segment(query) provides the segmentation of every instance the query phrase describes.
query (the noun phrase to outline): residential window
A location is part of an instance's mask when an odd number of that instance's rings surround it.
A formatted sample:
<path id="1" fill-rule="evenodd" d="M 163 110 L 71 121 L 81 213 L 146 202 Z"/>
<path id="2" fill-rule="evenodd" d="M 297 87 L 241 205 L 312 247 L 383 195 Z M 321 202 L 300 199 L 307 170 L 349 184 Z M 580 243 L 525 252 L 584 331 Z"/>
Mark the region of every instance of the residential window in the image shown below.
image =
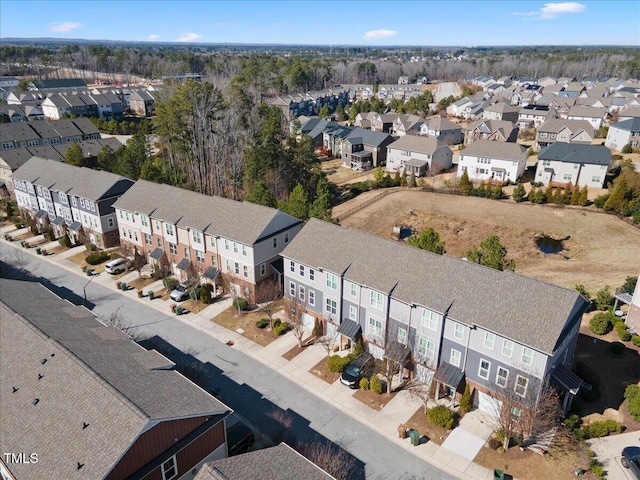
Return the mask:
<path id="1" fill-rule="evenodd" d="M 483 379 L 488 380 L 489 376 L 490 366 L 490 362 L 486 360 L 482 359 L 481 358 L 479 369 L 478 376 Z"/>
<path id="2" fill-rule="evenodd" d="M 228 239 L 225 239 L 224 242 L 224 246 L 225 250 L 230 250 L 230 243 Z"/>
<path id="3" fill-rule="evenodd" d="M 85 208 L 85 202 L 83 198 L 80 198 L 80 206 L 83 208 Z"/>
<path id="4" fill-rule="evenodd" d="M 593 182 L 599 182 L 597 183 L 601 182 L 601 177 L 599 176 L 593 176 L 591 180 Z"/>
<path id="5" fill-rule="evenodd" d="M 225 259 L 226 269 L 227 271 L 231 271 L 232 270 L 232 266 L 230 261 L 229 259 Z M 295 291 L 294 294 L 295 296 Z"/>
<path id="6" fill-rule="evenodd" d="M 430 359 L 433 359 L 435 355 L 435 346 L 434 342 L 428 340 L 420 336 L 419 341 L 418 351 L 419 355 L 424 356 Z"/>
<path id="7" fill-rule="evenodd" d="M 454 338 L 459 340 L 463 340 L 464 336 L 464 327 L 462 324 L 456 323 L 454 329 Z"/>
<path id="8" fill-rule="evenodd" d="M 398 339 L 397 339 L 400 344 L 406 345 L 407 339 L 407 330 L 403 328 L 399 328 L 398 331 Z"/>
<path id="9" fill-rule="evenodd" d="M 175 455 L 169 459 L 163 463 L 162 463 L 161 467 L 163 480 L 171 480 L 177 477 L 178 472 Z"/>
<path id="10" fill-rule="evenodd" d="M 140 215 L 141 224 L 146 227 L 148 227 L 149 226 L 148 219 L 149 218 L 144 215 Z"/>
<path id="11" fill-rule="evenodd" d="M 434 331 L 437 330 L 437 313 L 424 309 L 422 312 L 422 325 L 427 328 Z"/>
<path id="12" fill-rule="evenodd" d="M 212 255 L 211 258 L 211 263 L 213 267 L 217 267 L 217 257 L 216 255 Z"/>
<path id="13" fill-rule="evenodd" d="M 94 202 L 90 202 L 90 207 L 91 211 L 95 212 L 95 204 Z"/>
<path id="14" fill-rule="evenodd" d="M 292 282 L 290 282 L 290 296 L 293 298 L 295 298 L 296 292 L 296 287 L 294 283 Z"/>
<path id="15" fill-rule="evenodd" d="M 495 336 L 494 334 L 489 332 L 485 332 L 484 343 L 484 347 L 490 350 L 493 350 L 495 341 Z"/>
<path id="16" fill-rule="evenodd" d="M 515 387 L 515 393 L 523 397 L 526 396 L 526 392 L 528 384 L 528 379 L 519 375 L 517 375 Z"/>
<path id="17" fill-rule="evenodd" d="M 383 306 L 383 296 L 380 292 L 370 291 L 370 305 L 377 309 L 382 310 Z"/>
<path id="18" fill-rule="evenodd" d="M 108 221 L 108 227 L 111 228 L 114 226 L 114 222 L 113 218 L 109 218 Z"/>
<path id="19" fill-rule="evenodd" d="M 184 250 L 184 255 L 186 258 L 190 258 L 190 251 L 188 247 L 185 247 Z"/>
<path id="20" fill-rule="evenodd" d="M 295 264 L 292 260 L 290 263 L 290 272 L 295 273 Z"/>
<path id="21" fill-rule="evenodd" d="M 299 272 L 300 276 L 304 277 L 305 275 L 305 268 L 301 263 L 299 266 Z"/>
<path id="22" fill-rule="evenodd" d="M 382 332 L 382 322 L 379 320 L 372 317 L 369 317 L 368 323 L 369 327 L 369 332 L 374 335 L 379 336 L 381 336 Z"/>
<path id="23" fill-rule="evenodd" d="M 352 283 L 351 282 L 350 289 L 350 295 L 355 298 L 357 297 L 357 288 L 356 284 Z"/>
<path id="24" fill-rule="evenodd" d="M 461 352 L 457 350 L 453 349 L 452 348 L 450 355 L 450 363 L 454 366 L 460 368 L 461 358 Z"/>
<path id="25" fill-rule="evenodd" d="M 266 265 L 267 264 L 263 263 L 261 264 L 260 265 L 260 276 L 264 276 L 266 273 Z"/>
<path id="26" fill-rule="evenodd" d="M 234 262 L 234 271 L 236 275 L 240 275 L 240 264 L 238 262 Z"/>
<path id="27" fill-rule="evenodd" d="M 165 226 L 166 234 L 170 235 L 174 235 L 174 232 L 173 225 L 166 223 Z"/>
<path id="28" fill-rule="evenodd" d="M 238 244 L 235 242 L 233 242 L 233 251 L 234 253 L 238 253 Z"/>
<path id="29" fill-rule="evenodd" d="M 212 236 L 208 238 L 210 238 L 210 245 L 212 248 L 216 248 L 216 241 L 215 237 Z"/>
<path id="30" fill-rule="evenodd" d="M 512 355 L 514 344 L 512 341 L 505 339 L 503 342 L 502 350 L 502 354 L 508 357 L 511 357 Z"/>
<path id="31" fill-rule="evenodd" d="M 250 277 L 249 276 L 248 266 L 247 265 L 243 265 L 243 276 L 246 278 Z"/>
<path id="32" fill-rule="evenodd" d="M 158 247 L 162 247 L 162 242 L 161 238 L 157 238 L 157 245 Z"/>
<path id="33" fill-rule="evenodd" d="M 502 367 L 498 367 L 497 371 L 496 380 L 496 384 L 501 387 L 506 387 L 507 383 L 508 375 L 509 371 Z"/>
<path id="34" fill-rule="evenodd" d="M 193 240 L 196 243 L 201 243 L 202 241 L 202 236 L 201 232 L 193 230 L 192 232 Z"/>
<path id="35" fill-rule="evenodd" d="M 202 252 L 197 250 L 195 251 L 196 255 L 196 259 L 198 263 L 204 263 L 205 261 L 205 259 L 204 252 Z"/>
<path id="36" fill-rule="evenodd" d="M 241 247 L 242 253 L 243 256 L 247 256 L 247 249 L 246 245 L 242 245 Z"/>
<path id="37" fill-rule="evenodd" d="M 273 237 L 272 246 L 273 244 L 273 249 L 276 249 L 278 246 L 278 241 L 277 237 Z"/>
<path id="38" fill-rule="evenodd" d="M 337 305 L 336 301 L 328 298 L 327 297 L 326 302 L 325 309 L 328 314 L 332 315 L 336 315 L 337 313 Z"/>
<path id="39" fill-rule="evenodd" d="M 522 413 L 520 408 L 514 406 L 514 407 L 511 408 L 511 411 L 513 419 L 516 421 L 520 420 L 521 416 L 521 412 Z"/>
<path id="40" fill-rule="evenodd" d="M 71 197 L 71 200 L 72 206 L 76 207 L 77 206 L 77 202 L 75 197 Z M 120 214 L 122 218 L 122 211 L 120 211 Z"/>
<path id="41" fill-rule="evenodd" d="M 337 290 L 337 277 L 334 273 L 326 272 L 326 285 L 327 287 L 332 289 L 333 290 Z"/>
<path id="42" fill-rule="evenodd" d="M 529 348 L 524 347 L 523 349 L 522 356 L 522 363 L 526 365 L 531 365 L 532 363 L 533 355 L 533 351 Z"/>
<path id="43" fill-rule="evenodd" d="M 177 245 L 173 243 L 169 243 L 170 253 L 175 255 L 176 253 L 177 255 Z"/>
<path id="44" fill-rule="evenodd" d="M 301 285 L 299 287 L 299 299 L 304 302 L 305 300 L 305 287 Z"/>
<path id="45" fill-rule="evenodd" d="M 138 242 L 138 236 L 137 231 L 134 231 L 134 233 L 135 241 Z M 95 224 L 94 226 L 96 226 Z"/>
<path id="46" fill-rule="evenodd" d="M 357 307 L 355 306 L 349 306 L 349 318 L 350 320 L 357 321 Z"/>
<path id="47" fill-rule="evenodd" d="M 312 281 L 314 281 L 315 277 L 315 271 L 313 269 L 309 269 L 309 279 Z"/>
<path id="48" fill-rule="evenodd" d="M 285 232 L 284 238 L 284 242 L 285 244 L 288 243 L 289 239 L 289 232 L 287 232 L 289 231 Z"/>
<path id="49" fill-rule="evenodd" d="M 310 305 L 313 306 L 315 305 L 315 292 L 312 290 L 310 290 L 308 294 L 308 300 Z"/>

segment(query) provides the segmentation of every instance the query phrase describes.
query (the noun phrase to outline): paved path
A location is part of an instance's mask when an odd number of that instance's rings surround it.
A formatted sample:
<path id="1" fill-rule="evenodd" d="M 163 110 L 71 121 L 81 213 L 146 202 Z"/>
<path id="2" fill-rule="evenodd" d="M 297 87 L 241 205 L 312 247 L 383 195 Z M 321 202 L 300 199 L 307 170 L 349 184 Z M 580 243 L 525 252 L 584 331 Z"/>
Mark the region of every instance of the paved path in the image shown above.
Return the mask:
<path id="1" fill-rule="evenodd" d="M 308 441 L 316 435 L 326 438 L 345 449 L 361 463 L 368 479 L 404 478 L 446 479 L 455 478 L 482 480 L 492 478 L 492 471 L 471 462 L 463 445 L 454 452 L 430 442 L 412 448 L 409 440 L 397 438 L 397 426 L 407 421 L 421 404 L 402 391 L 381 411 L 374 410 L 353 398 L 353 391 L 336 382 L 330 385 L 308 371 L 327 354 L 318 344 L 309 347 L 289 362 L 281 356 L 297 343 L 290 333 L 264 347 L 209 320 L 217 303 L 197 314 L 169 316 L 168 301 L 139 299 L 135 290 L 124 292 L 116 290 L 114 278 L 103 273 L 87 280 L 76 264 L 66 259 L 69 255 L 37 256 L 33 249 L 21 249 L 16 241 L 10 245 L 2 239 L 0 259 L 9 264 L 17 264 L 52 283 L 55 293 L 82 304 L 85 293 L 91 309 L 99 316 L 106 317 L 116 309 L 148 336 L 157 335 L 177 349 L 195 358 L 206 366 L 213 386 L 221 390 L 221 399 L 257 428 L 274 430 L 274 412 L 286 415 L 291 423 L 290 429 L 296 441 Z M 231 339 L 233 347 L 225 345 Z"/>
<path id="2" fill-rule="evenodd" d="M 622 449 L 628 446 L 640 446 L 640 432 L 636 431 L 622 434 L 588 440 L 587 443 L 597 456 L 598 460 L 602 462 L 607 475 L 607 480 L 634 480 L 633 474 L 620 463 Z"/>

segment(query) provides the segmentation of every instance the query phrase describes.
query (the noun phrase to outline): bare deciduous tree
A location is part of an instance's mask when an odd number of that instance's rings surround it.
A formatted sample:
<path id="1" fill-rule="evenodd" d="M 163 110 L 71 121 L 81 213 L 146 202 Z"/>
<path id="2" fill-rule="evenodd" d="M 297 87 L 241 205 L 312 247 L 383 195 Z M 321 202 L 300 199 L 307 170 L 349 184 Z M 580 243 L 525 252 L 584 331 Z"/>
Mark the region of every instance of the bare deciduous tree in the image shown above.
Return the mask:
<path id="1" fill-rule="evenodd" d="M 126 321 L 118 308 L 107 316 L 102 316 L 98 319 L 105 325 L 111 326 L 120 330 L 126 334 L 135 341 L 139 341 L 144 339 L 147 337 L 140 331 L 139 327 L 132 325 L 127 321 Z"/>
<path id="2" fill-rule="evenodd" d="M 290 430 L 293 424 L 293 419 L 287 412 L 274 406 L 271 411 L 267 412 L 264 418 L 263 425 L 261 425 L 255 433 L 259 440 L 265 447 L 276 446 L 287 439 L 290 440 L 292 439 L 287 437 L 288 432 L 290 438 L 291 434 Z"/>
<path id="3" fill-rule="evenodd" d="M 278 303 L 282 295 L 282 289 L 279 282 L 272 282 L 262 290 L 263 298 L 267 300 L 259 306 L 259 310 L 268 316 L 270 328 L 273 328 L 273 315 L 281 308 Z"/>
<path id="4" fill-rule="evenodd" d="M 403 386 L 403 390 L 407 391 L 411 397 L 418 399 L 422 402 L 424 409 L 425 416 L 427 414 L 428 408 L 428 403 L 431 398 L 431 394 L 432 384 L 434 382 L 433 378 L 430 382 L 426 383 L 414 378 L 409 381 Z"/>
<path id="5" fill-rule="evenodd" d="M 337 333 L 330 334 L 328 333 L 323 336 L 317 341 L 326 351 L 329 357 L 336 343 L 337 339 Z"/>
<path id="6" fill-rule="evenodd" d="M 318 438 L 310 443 L 299 444 L 296 449 L 309 460 L 338 480 L 348 480 L 353 477 L 353 472 L 356 467 L 356 463 L 353 457 L 345 450 L 327 441 L 321 441 Z"/>

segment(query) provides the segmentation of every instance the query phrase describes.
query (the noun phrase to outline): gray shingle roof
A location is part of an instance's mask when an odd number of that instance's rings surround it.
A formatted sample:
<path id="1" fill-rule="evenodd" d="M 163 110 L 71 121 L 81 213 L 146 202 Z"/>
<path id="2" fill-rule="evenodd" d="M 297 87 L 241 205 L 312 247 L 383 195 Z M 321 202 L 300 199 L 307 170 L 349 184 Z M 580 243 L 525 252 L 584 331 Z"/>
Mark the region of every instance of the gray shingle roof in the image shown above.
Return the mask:
<path id="1" fill-rule="evenodd" d="M 430 137 L 410 135 L 407 135 L 400 138 L 387 146 L 388 149 L 405 150 L 428 154 L 433 154 L 438 148 L 443 147 L 448 148 L 445 143 L 438 140 L 434 137 Z"/>
<path id="2" fill-rule="evenodd" d="M 610 150 L 603 145 L 594 145 L 572 144 L 561 142 L 557 142 L 542 149 L 538 155 L 539 160 L 550 160 L 571 163 L 577 163 L 601 165 L 610 165 L 612 156 Z"/>
<path id="3" fill-rule="evenodd" d="M 351 228 L 344 228 L 312 218 L 286 248 L 281 255 L 317 269 L 325 269 L 342 275 L 347 279 L 385 293 L 392 292 L 392 296 L 402 302 L 421 305 L 441 313 L 448 312 L 448 317 L 470 325 L 477 325 L 543 352 L 552 353 L 568 318 L 586 305 L 584 299 L 575 291 L 552 285 L 508 271 L 503 272 L 445 255 L 437 255 Z"/>
<path id="4" fill-rule="evenodd" d="M 217 196 L 210 196 L 164 184 L 157 184 L 139 179 L 133 186 L 114 203 L 114 207 L 133 212 L 141 213 L 182 227 L 195 229 L 210 235 L 219 235 L 247 245 L 251 245 L 278 232 L 301 223 L 299 219 L 275 209 L 246 202 L 240 202 Z"/>
<path id="5" fill-rule="evenodd" d="M 275 480 L 284 479 L 317 480 L 335 480 L 335 478 L 282 442 L 280 445 L 206 463 L 193 480 Z"/>
<path id="6" fill-rule="evenodd" d="M 640 131 L 640 117 L 636 117 L 616 123 L 615 123 L 610 126 L 618 129 L 628 131 Z M 625 110 L 619 114 L 623 115 L 628 112 Z"/>
<path id="7" fill-rule="evenodd" d="M 378 147 L 388 140 L 392 138 L 389 134 L 381 132 L 373 131 L 365 129 L 356 126 L 346 138 L 349 142 L 356 138 L 360 138 L 363 145 Z"/>
<path id="8" fill-rule="evenodd" d="M 522 146 L 516 143 L 508 142 L 502 142 L 483 140 L 477 140 L 463 150 L 461 152 L 461 156 L 482 156 L 496 159 L 515 160 L 519 160 L 526 149 Z"/>
<path id="9" fill-rule="evenodd" d="M 538 132 L 549 132 L 556 133 L 566 127 L 574 134 L 581 130 L 585 130 L 587 134 L 593 138 L 594 136 L 594 129 L 590 122 L 586 120 L 553 119 L 548 119 L 538 128 Z"/>
<path id="10" fill-rule="evenodd" d="M 144 350 L 118 329 L 101 325 L 86 308 L 71 305 L 36 283 L 0 279 L 2 298 L 0 305 L 0 350 L 2 354 L 0 365 L 0 403 L 2 407 L 2 427 L 0 431 L 0 449 L 9 452 L 37 452 L 39 463 L 26 465 L 12 464 L 11 469 L 17 478 L 61 478 L 70 479 L 103 478 L 151 420 L 220 413 L 225 412 L 228 408 L 175 371 L 162 369 L 172 363 L 156 352 Z M 85 465 L 77 469 L 78 462 Z"/>
<path id="11" fill-rule="evenodd" d="M 54 160 L 48 160 L 37 157 L 33 157 L 13 173 L 13 178 L 33 183 L 51 189 L 64 192 L 68 194 L 95 201 L 102 199 L 107 194 L 120 193 L 134 183 L 132 180 L 109 172 L 95 170 L 84 167 L 76 167 Z M 116 191 L 113 189 L 117 186 Z"/>
<path id="12" fill-rule="evenodd" d="M 432 118 L 426 121 L 426 123 L 430 129 L 434 129 L 439 131 L 458 130 L 463 130 L 460 126 L 443 117 L 439 117 Z"/>

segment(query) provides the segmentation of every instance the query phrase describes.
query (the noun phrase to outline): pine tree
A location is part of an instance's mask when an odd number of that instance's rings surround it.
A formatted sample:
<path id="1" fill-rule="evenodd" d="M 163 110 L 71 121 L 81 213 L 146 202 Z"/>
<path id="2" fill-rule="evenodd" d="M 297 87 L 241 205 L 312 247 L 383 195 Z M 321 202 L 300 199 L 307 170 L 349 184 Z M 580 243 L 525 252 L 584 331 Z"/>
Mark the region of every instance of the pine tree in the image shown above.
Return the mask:
<path id="1" fill-rule="evenodd" d="M 566 205 L 570 204 L 571 196 L 571 188 L 570 184 L 566 184 L 564 188 L 562 195 L 561 203 L 565 205 Z"/>
<path id="2" fill-rule="evenodd" d="M 301 184 L 297 184 L 289 196 L 289 198 L 284 204 L 284 211 L 293 216 L 303 220 L 307 220 L 309 213 L 309 206 L 308 193 Z"/>
<path id="3" fill-rule="evenodd" d="M 439 234 L 432 228 L 428 228 L 420 233 L 419 235 L 413 235 L 407 239 L 407 243 L 412 246 L 441 255 L 446 252 L 445 245 L 441 240 Z"/>
<path id="4" fill-rule="evenodd" d="M 545 200 L 548 204 L 549 203 L 553 202 L 553 188 L 550 183 L 545 190 L 544 192 Z"/>
<path id="5" fill-rule="evenodd" d="M 562 193 L 560 189 L 561 188 L 555 188 L 553 191 L 552 199 L 551 201 L 556 204 L 562 204 Z"/>
<path id="6" fill-rule="evenodd" d="M 268 188 L 264 182 L 261 180 L 256 182 L 246 195 L 245 197 L 245 201 L 274 208 L 278 205 L 272 193 Z"/>
<path id="7" fill-rule="evenodd" d="M 97 156 L 97 167 L 101 170 L 105 170 L 111 172 L 115 169 L 116 165 L 116 156 L 112 149 L 108 145 L 104 145 L 98 153 Z"/>
<path id="8" fill-rule="evenodd" d="M 580 187 L 576 185 L 573 190 L 571 195 L 570 202 L 571 205 L 578 205 L 581 192 Z"/>
<path id="9" fill-rule="evenodd" d="M 578 205 L 582 206 L 586 206 L 588 202 L 588 189 L 586 185 L 585 185 L 583 189 L 581 190 L 580 195 L 578 201 Z"/>
<path id="10" fill-rule="evenodd" d="M 505 270 L 503 269 L 514 270 L 515 268 L 515 264 L 514 260 L 506 260 L 507 251 L 505 247 L 500 244 L 500 240 L 498 236 L 492 235 L 480 243 L 479 247 L 468 252 L 467 255 L 468 260 L 485 266 L 499 270 Z"/>
<path id="11" fill-rule="evenodd" d="M 331 222 L 332 220 L 332 196 L 328 181 L 323 177 L 318 183 L 316 190 L 316 197 L 309 209 L 309 217 L 319 218 L 320 219 Z"/>
<path id="12" fill-rule="evenodd" d="M 526 191 L 522 183 L 518 183 L 514 189 L 512 195 L 514 201 L 518 202 L 518 203 L 523 201 L 526 194 Z"/>
<path id="13" fill-rule="evenodd" d="M 458 183 L 458 188 L 460 192 L 466 195 L 468 195 L 472 187 L 468 174 L 467 170 L 465 169 L 462 174 Z"/>
<path id="14" fill-rule="evenodd" d="M 618 214 L 623 211 L 628 202 L 626 197 L 629 192 L 625 175 L 620 175 L 614 182 L 613 188 L 609 197 L 603 207 L 605 211 Z"/>

